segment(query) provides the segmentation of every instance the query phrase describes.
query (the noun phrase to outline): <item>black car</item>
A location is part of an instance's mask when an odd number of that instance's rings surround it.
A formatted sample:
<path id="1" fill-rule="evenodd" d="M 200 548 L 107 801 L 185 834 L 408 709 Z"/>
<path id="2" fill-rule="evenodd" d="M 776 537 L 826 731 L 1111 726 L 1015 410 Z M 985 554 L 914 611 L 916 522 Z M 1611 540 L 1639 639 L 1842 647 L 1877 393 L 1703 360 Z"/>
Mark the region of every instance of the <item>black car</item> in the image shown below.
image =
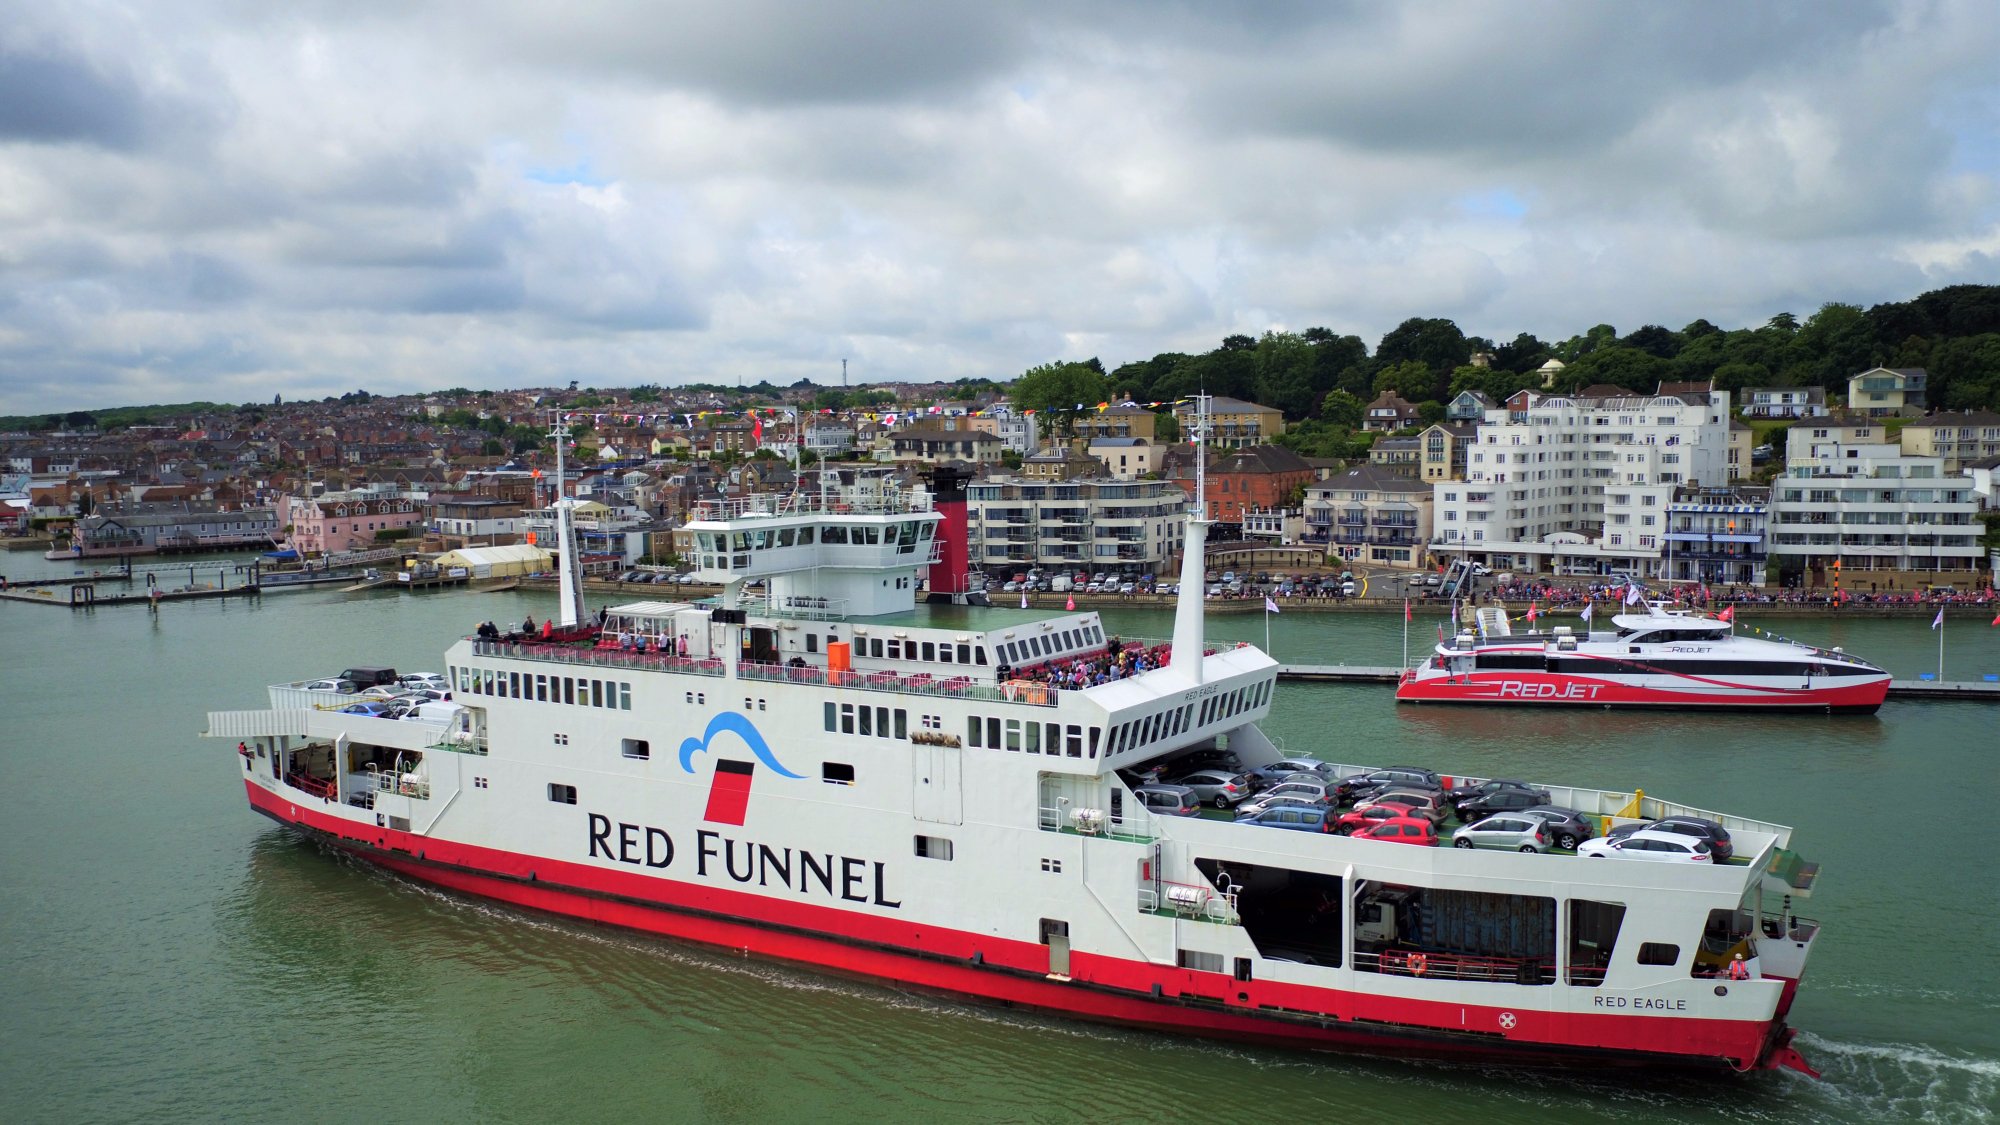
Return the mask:
<path id="1" fill-rule="evenodd" d="M 1513 779 L 1493 779 L 1473 785 L 1465 785 L 1455 786 L 1450 792 L 1450 797 L 1455 806 L 1475 798 L 1499 790 L 1517 789 L 1540 793 L 1542 801 L 1547 802 L 1552 798 L 1547 790 L 1527 782 Z"/>
<path id="2" fill-rule="evenodd" d="M 1549 794 L 1543 790 L 1503 788 L 1476 795 L 1457 803 L 1457 814 L 1463 822 L 1470 823 L 1496 813 L 1524 811 L 1529 808 L 1546 804 L 1549 800 Z"/>
<path id="3" fill-rule="evenodd" d="M 1607 833 L 1606 839 L 1618 839 L 1642 830 L 1662 831 L 1696 838 L 1707 842 L 1716 862 L 1725 862 L 1733 856 L 1733 848 L 1729 832 L 1718 823 L 1704 818 L 1676 815 L 1653 821 L 1644 821 L 1616 826 Z"/>
<path id="4" fill-rule="evenodd" d="M 1442 779 L 1433 771 L 1416 767 L 1388 767 L 1341 779 L 1337 787 L 1338 798 L 1342 804 L 1349 804 L 1358 799 L 1365 799 L 1376 792 L 1392 786 L 1425 788 L 1443 791 Z"/>
<path id="5" fill-rule="evenodd" d="M 1594 835 L 1594 820 L 1575 810 L 1551 805 L 1538 805 L 1521 810 L 1522 815 L 1539 817 L 1547 824 L 1551 840 L 1557 847 L 1567 850 L 1573 850 L 1580 844 Z"/>

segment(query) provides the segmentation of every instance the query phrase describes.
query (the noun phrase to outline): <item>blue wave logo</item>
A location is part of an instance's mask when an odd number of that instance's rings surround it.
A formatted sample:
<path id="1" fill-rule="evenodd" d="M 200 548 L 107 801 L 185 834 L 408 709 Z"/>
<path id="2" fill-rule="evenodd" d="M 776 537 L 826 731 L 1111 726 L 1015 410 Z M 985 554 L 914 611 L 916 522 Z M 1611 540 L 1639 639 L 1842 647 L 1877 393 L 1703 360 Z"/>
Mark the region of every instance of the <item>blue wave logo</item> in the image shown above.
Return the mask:
<path id="1" fill-rule="evenodd" d="M 791 779 L 801 779 L 803 775 L 791 771 L 777 760 L 762 735 L 746 717 L 734 712 L 724 712 L 716 716 L 709 722 L 701 738 L 687 738 L 681 744 L 678 757 L 681 768 L 690 774 L 694 773 L 693 758 L 695 754 L 708 752 L 716 735 L 724 732 L 736 734 L 760 762 L 780 775 Z"/>

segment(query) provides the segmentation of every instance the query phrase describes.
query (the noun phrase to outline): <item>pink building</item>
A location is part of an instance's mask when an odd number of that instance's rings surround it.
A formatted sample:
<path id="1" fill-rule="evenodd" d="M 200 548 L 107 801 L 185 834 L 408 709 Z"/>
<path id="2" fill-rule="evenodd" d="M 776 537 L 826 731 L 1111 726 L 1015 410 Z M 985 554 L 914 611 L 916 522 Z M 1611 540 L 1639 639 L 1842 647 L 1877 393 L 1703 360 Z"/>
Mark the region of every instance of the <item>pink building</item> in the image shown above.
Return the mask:
<path id="1" fill-rule="evenodd" d="M 278 508 L 279 527 L 289 529 L 287 545 L 303 554 L 330 554 L 376 546 L 378 532 L 416 526 L 422 522 L 423 512 L 415 502 L 404 498 L 365 498 L 336 493 L 309 500 L 290 496 L 281 498 Z"/>

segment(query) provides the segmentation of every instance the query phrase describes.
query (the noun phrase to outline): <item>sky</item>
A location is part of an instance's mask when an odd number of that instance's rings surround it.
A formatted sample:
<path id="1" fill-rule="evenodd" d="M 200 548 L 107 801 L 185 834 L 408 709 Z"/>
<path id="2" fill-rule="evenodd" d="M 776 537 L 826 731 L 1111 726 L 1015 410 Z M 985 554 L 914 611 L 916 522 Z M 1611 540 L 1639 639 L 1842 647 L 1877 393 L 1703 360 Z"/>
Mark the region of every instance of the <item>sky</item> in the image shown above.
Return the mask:
<path id="1" fill-rule="evenodd" d="M 1036 363 L 1098 356 L 1108 367 L 1167 351 L 1206 352 L 1228 335 L 1327 327 L 1374 343 L 1404 318 L 1443 316 L 1476 336 L 1566 338 L 1600 323 L 1745 326 L 1838 300 L 1866 305 L 1960 282 L 2000 282 L 2000 24 L 1990 0 L 1714 4 L 1277 0 L 1262 3 L 735 0 L 716 2 L 317 0 L 0 1 L 0 415 L 204 399 L 231 402 L 436 389 L 743 381 L 853 382 L 1012 377 Z"/>

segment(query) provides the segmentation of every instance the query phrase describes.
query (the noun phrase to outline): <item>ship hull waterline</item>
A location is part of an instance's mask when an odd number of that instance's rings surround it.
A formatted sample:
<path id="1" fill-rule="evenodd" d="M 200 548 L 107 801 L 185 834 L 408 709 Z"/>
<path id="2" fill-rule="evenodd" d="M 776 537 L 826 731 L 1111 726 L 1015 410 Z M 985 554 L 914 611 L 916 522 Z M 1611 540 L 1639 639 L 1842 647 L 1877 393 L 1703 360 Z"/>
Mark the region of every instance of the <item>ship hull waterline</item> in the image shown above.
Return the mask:
<path id="1" fill-rule="evenodd" d="M 1399 703 L 1439 703 L 1521 707 L 1575 707 L 1604 709 L 1667 708 L 1713 711 L 1795 712 L 1864 715 L 1876 713 L 1886 699 L 1888 680 L 1828 688 L 1786 689 L 1752 685 L 1733 685 L 1698 688 L 1663 688 L 1599 679 L 1511 671 L 1503 673 L 1474 673 L 1448 677 L 1416 678 L 1406 675 L 1395 691 Z"/>
<path id="2" fill-rule="evenodd" d="M 541 857 L 509 855 L 529 868 L 525 875 L 481 867 L 479 849 L 357 823 L 311 810 L 316 798 L 293 800 L 246 781 L 252 809 L 311 841 L 419 882 L 479 899 L 699 944 L 890 987 L 1174 1035 L 1214 1038 L 1292 1050 L 1550 1069 L 1589 1067 L 1720 1072 L 1791 1068 L 1813 1073 L 1788 1045 L 1795 1033 L 1783 1023 L 1701 1029 L 1694 1034 L 1730 1042 L 1708 1054 L 1601 1045 L 1630 1035 L 1607 1036 L 1609 1025 L 1580 1033 L 1576 1043 L 1510 1038 L 1500 1032 L 1460 1032 L 1414 1023 L 1423 1015 L 1379 1010 L 1367 1017 L 1274 1010 L 1226 997 L 1142 990 L 1056 977 L 1026 967 L 999 963 L 1011 954 L 1047 955 L 1042 946 L 971 934 L 960 935 L 993 950 L 968 956 L 891 946 L 819 927 L 746 917 L 632 894 L 625 888 L 583 886 L 574 877 L 595 870 Z M 1461 1004 L 1350 995 L 1348 1009 L 1401 1005 L 1480 1012 Z M 1655 1040 L 1686 1031 L 1670 1025 L 1710 1025 L 1721 1021 L 1649 1019 Z M 699 894 L 710 888 L 648 878 L 644 881 Z M 572 882 L 539 879 L 540 868 L 559 869 Z M 1078 965 L 1093 958 L 1072 953 Z"/>

